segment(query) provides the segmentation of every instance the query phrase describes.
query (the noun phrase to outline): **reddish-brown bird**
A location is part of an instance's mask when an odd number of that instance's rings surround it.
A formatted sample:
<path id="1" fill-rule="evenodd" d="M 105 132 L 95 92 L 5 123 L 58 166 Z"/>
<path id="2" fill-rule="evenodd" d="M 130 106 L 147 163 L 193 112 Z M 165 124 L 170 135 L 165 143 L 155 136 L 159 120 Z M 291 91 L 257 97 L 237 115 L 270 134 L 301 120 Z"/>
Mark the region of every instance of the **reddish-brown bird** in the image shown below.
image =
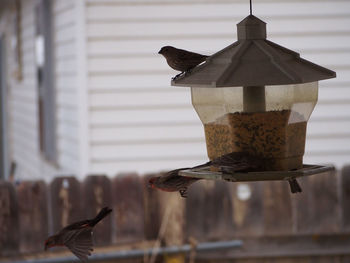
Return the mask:
<path id="1" fill-rule="evenodd" d="M 250 172 L 259 170 L 264 165 L 264 161 L 261 157 L 247 154 L 242 152 L 231 152 L 233 153 L 226 154 L 220 157 L 206 163 L 190 168 L 183 168 L 172 170 L 161 176 L 156 177 L 152 177 L 149 181 L 149 186 L 153 188 L 169 192 L 179 191 L 182 197 L 187 197 L 187 190 L 189 186 L 201 179 L 197 178 L 180 176 L 179 171 L 187 169 L 201 168 L 206 167 L 215 169 L 221 172 L 231 174 L 239 171 L 242 172 Z M 295 178 L 290 178 L 288 181 L 290 186 L 291 192 L 293 193 L 302 192 L 301 188 Z"/>
<path id="2" fill-rule="evenodd" d="M 187 190 L 190 185 L 195 182 L 201 179 L 197 178 L 187 177 L 185 177 L 178 175 L 179 171 L 187 169 L 191 169 L 189 168 L 181 168 L 173 170 L 172 170 L 161 176 L 149 178 L 149 186 L 152 188 L 157 189 L 168 192 L 174 192 L 179 191 L 180 195 L 185 198 L 187 197 Z"/>
<path id="3" fill-rule="evenodd" d="M 66 246 L 72 253 L 78 257 L 81 261 L 86 262 L 88 258 L 93 250 L 92 234 L 94 226 L 111 212 L 113 210 L 105 206 L 97 215 L 95 218 L 87 220 L 80 221 L 69 225 L 64 228 L 54 235 L 49 237 L 45 242 L 45 250 L 52 247 L 57 246 Z"/>
<path id="4" fill-rule="evenodd" d="M 188 72 L 195 67 L 201 63 L 205 61 L 208 56 L 176 48 L 171 46 L 165 46 L 161 48 L 161 50 L 157 53 L 164 56 L 169 66 L 175 70 L 180 71 L 182 72 L 176 76 L 172 79 L 175 79 L 184 73 Z"/>

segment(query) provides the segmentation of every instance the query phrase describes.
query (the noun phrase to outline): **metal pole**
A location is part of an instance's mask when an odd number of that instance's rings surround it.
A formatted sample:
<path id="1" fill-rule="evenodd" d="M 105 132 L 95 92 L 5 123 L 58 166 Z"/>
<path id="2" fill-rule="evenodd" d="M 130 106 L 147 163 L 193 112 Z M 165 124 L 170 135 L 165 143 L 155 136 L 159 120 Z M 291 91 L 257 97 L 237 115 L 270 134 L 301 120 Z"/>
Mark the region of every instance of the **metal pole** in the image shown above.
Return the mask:
<path id="1" fill-rule="evenodd" d="M 263 86 L 244 86 L 243 89 L 243 108 L 245 112 L 264 112 L 266 108 L 265 95 L 265 87 Z"/>
<path id="2" fill-rule="evenodd" d="M 138 257 L 142 258 L 146 254 L 150 255 L 153 253 L 153 249 L 146 249 L 144 250 L 137 250 L 121 251 L 111 252 L 107 253 L 95 254 L 89 257 L 89 261 L 95 262 L 121 259 L 138 258 Z M 229 241 L 209 242 L 199 243 L 196 247 L 197 252 L 204 252 L 222 250 L 227 249 L 238 248 L 242 246 L 243 242 L 240 240 L 233 240 Z M 74 256 L 69 257 L 55 258 L 29 259 L 27 260 L 10 261 L 0 262 L 3 263 L 65 263 L 74 261 L 79 263 L 79 259 Z M 156 251 L 158 255 L 167 254 L 173 254 L 188 253 L 191 249 L 191 245 L 187 244 L 182 246 L 172 246 L 160 248 Z"/>

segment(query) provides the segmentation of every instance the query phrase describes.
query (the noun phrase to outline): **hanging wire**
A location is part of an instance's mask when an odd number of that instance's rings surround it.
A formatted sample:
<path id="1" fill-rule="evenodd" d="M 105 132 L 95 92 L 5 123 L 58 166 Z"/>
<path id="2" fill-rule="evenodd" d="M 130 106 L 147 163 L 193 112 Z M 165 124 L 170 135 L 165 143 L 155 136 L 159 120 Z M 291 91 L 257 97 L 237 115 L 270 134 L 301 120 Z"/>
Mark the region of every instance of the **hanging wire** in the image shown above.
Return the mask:
<path id="1" fill-rule="evenodd" d="M 250 0 L 250 15 L 252 15 L 252 0 Z"/>

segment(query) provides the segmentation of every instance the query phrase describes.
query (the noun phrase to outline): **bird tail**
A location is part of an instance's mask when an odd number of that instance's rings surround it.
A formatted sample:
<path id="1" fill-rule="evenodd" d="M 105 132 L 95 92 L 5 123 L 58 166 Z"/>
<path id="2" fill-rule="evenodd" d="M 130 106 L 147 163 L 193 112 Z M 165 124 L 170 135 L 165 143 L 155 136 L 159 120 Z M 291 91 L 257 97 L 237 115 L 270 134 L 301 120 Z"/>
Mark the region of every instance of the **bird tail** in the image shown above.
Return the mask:
<path id="1" fill-rule="evenodd" d="M 105 217 L 113 210 L 107 207 L 102 208 L 101 210 L 94 219 L 93 218 L 89 224 L 92 228 L 94 226 Z"/>

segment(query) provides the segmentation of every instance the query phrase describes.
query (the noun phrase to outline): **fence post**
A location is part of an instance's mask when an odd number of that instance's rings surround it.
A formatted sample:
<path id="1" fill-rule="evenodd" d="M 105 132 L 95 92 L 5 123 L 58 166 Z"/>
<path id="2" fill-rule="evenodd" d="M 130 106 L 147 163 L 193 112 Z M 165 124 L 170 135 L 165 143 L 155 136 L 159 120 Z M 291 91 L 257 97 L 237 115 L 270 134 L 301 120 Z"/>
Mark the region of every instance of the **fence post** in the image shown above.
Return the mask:
<path id="1" fill-rule="evenodd" d="M 14 187 L 10 182 L 0 181 L 0 255 L 5 256 L 14 254 L 18 253 L 19 245 L 19 236 L 18 207 L 17 200 Z"/>
<path id="2" fill-rule="evenodd" d="M 310 177 L 311 186 L 310 188 L 312 196 L 312 204 L 310 208 L 312 215 L 312 233 L 332 233 L 340 231 L 340 204 L 338 196 L 338 179 L 336 171 L 331 171 L 320 174 L 314 175 Z"/>
<path id="3" fill-rule="evenodd" d="M 345 165 L 341 171 L 341 196 L 342 202 L 341 201 L 342 208 L 341 206 L 342 212 L 342 225 L 344 229 L 349 230 L 350 228 L 350 164 L 346 166 Z"/>
<path id="4" fill-rule="evenodd" d="M 144 194 L 143 180 L 136 174 L 124 174 L 122 175 L 118 175 L 112 180 L 113 196 L 113 207 L 115 211 L 115 218 L 114 223 L 116 231 L 113 240 L 118 243 L 141 241 L 145 238 L 144 227 L 144 202 L 143 198 Z"/>
<path id="5" fill-rule="evenodd" d="M 77 221 L 85 219 L 81 212 L 81 191 L 80 184 L 74 176 L 70 176 L 68 177 L 56 177 L 51 183 L 50 187 L 51 203 L 51 207 L 52 229 L 50 234 L 54 233 L 58 231 L 69 224 Z"/>
<path id="6" fill-rule="evenodd" d="M 111 182 L 107 176 L 101 175 L 91 175 L 86 177 L 83 183 L 83 214 L 87 220 L 94 217 L 98 214 L 102 208 L 107 206 L 112 208 L 111 189 Z M 105 218 L 95 226 L 93 238 L 94 238 L 94 244 L 98 246 L 101 245 L 107 245 L 111 243 L 112 233 L 112 226 L 113 212 Z"/>
<path id="7" fill-rule="evenodd" d="M 189 237 L 192 237 L 199 241 L 207 241 L 213 239 L 217 239 L 228 238 L 232 236 L 234 228 L 234 224 L 232 218 L 233 214 L 232 205 L 232 200 L 230 190 L 230 183 L 222 181 L 201 180 L 191 185 L 188 192 L 189 192 L 186 204 L 186 223 L 187 233 Z"/>
<path id="8" fill-rule="evenodd" d="M 263 209 L 262 182 L 249 182 L 245 183 L 232 183 L 230 188 L 231 192 L 233 208 L 233 222 L 235 226 L 235 234 L 240 237 L 255 236 L 260 236 L 263 232 Z"/>
<path id="9" fill-rule="evenodd" d="M 17 193 L 19 212 L 20 244 L 20 248 L 21 252 L 27 252 L 42 251 L 44 247 L 44 242 L 48 235 L 48 222 L 47 199 L 47 185 L 42 181 L 23 181 L 16 187 Z"/>
<path id="10" fill-rule="evenodd" d="M 291 193 L 287 181 L 271 181 L 263 183 L 263 208 L 264 232 L 269 235 L 281 235 L 288 234 L 292 233 L 292 229 L 293 223 L 292 216 Z"/>

